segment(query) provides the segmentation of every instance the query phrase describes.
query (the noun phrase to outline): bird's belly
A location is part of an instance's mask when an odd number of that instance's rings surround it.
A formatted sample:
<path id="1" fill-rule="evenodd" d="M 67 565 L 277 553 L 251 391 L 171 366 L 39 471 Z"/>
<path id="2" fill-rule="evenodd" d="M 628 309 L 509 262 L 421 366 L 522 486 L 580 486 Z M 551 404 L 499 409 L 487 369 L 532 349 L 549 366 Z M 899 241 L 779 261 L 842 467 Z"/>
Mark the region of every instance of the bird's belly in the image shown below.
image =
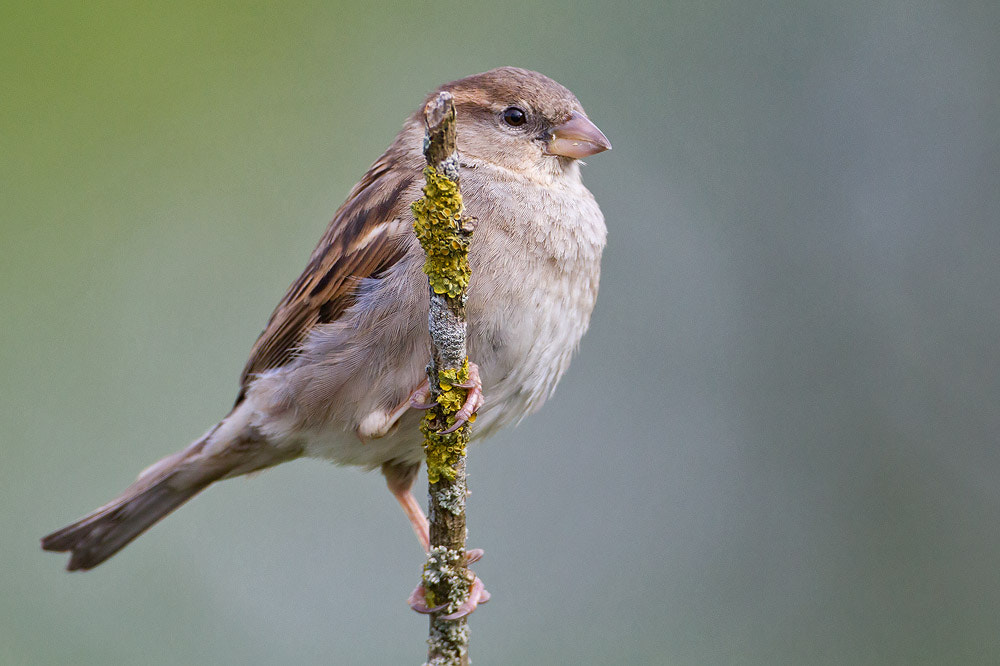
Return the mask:
<path id="1" fill-rule="evenodd" d="M 572 356 L 587 328 L 597 289 L 573 275 L 555 273 L 542 289 L 535 287 L 530 294 L 520 294 L 517 289 L 512 290 L 503 308 L 492 307 L 477 314 L 470 301 L 469 332 L 469 359 L 479 364 L 484 386 L 485 405 L 480 411 L 474 429 L 476 436 L 484 436 L 537 410 L 552 393 L 559 379 L 568 367 Z"/>
<path id="2" fill-rule="evenodd" d="M 389 433 L 382 437 L 361 439 L 356 432 L 350 432 L 331 424 L 323 425 L 303 431 L 300 435 L 304 453 L 308 457 L 329 460 L 341 465 L 353 465 L 369 469 L 373 469 L 387 462 L 402 464 L 416 464 L 421 462 L 424 457 L 422 442 L 423 437 L 418 428 L 418 422 L 422 414 L 411 409 L 403 415 Z"/>

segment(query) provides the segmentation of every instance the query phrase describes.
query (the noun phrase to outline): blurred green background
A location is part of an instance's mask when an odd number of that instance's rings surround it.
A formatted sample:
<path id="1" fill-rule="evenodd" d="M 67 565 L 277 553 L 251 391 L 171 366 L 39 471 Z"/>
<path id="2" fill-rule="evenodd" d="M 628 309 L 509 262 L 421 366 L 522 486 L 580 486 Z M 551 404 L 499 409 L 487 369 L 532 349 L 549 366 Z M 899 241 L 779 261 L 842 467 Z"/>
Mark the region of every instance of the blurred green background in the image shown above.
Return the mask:
<path id="1" fill-rule="evenodd" d="M 379 476 L 306 460 L 214 487 L 93 573 L 66 575 L 64 557 L 40 552 L 36 539 L 113 497 L 146 465 L 188 443 L 229 409 L 246 353 L 284 289 L 296 277 L 333 211 L 426 93 L 442 82 L 507 63 L 540 70 L 573 89 L 616 148 L 591 159 L 584 178 L 603 206 L 611 233 L 592 330 L 555 398 L 539 415 L 471 451 L 470 543 L 488 552 L 477 568 L 495 598 L 471 619 L 475 664 L 1000 664 L 1000 346 L 1000 6 L 995 1 L 737 2 L 482 2 L 476 3 L 184 2 L 7 2 L 0 9 L 0 260 L 4 321 L 0 346 L 0 664 L 417 664 L 425 654 L 426 621 L 404 605 L 423 564 L 419 547 Z"/>

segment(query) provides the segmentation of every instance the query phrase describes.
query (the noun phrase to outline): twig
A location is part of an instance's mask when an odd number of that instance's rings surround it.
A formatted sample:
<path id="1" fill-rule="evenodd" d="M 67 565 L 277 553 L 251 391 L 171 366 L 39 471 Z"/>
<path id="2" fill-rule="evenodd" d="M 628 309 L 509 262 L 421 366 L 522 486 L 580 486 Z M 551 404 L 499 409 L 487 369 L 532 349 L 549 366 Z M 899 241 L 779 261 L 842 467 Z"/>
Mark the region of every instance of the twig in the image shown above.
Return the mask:
<path id="1" fill-rule="evenodd" d="M 455 108 L 451 94 L 442 91 L 433 97 L 424 108 L 426 128 L 424 154 L 426 159 L 424 197 L 413 204 L 415 231 L 427 256 L 424 269 L 429 278 L 430 294 L 429 327 L 433 351 L 428 373 L 431 394 L 437 404 L 422 420 L 429 484 L 430 553 L 424 569 L 423 582 L 428 607 L 448 604 L 431 615 L 428 664 L 435 666 L 469 664 L 467 619 L 446 620 L 441 617 L 455 611 L 468 597 L 473 575 L 468 571 L 466 559 L 466 449 L 469 439 L 469 426 L 465 425 L 450 434 L 440 434 L 454 424 L 454 415 L 464 403 L 467 390 L 457 385 L 468 382 L 469 368 L 466 347 L 465 293 L 470 274 L 467 260 L 468 248 L 475 220 L 464 216 L 459 184 L 458 156 L 455 141 Z"/>

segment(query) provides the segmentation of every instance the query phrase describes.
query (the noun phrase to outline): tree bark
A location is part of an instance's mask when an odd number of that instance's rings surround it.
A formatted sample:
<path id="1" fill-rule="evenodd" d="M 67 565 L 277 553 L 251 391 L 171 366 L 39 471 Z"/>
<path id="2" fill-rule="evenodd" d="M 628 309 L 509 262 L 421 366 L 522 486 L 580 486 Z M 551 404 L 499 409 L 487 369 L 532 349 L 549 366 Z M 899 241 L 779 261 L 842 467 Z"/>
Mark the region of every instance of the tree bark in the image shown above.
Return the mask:
<path id="1" fill-rule="evenodd" d="M 464 215 L 459 187 L 459 165 L 455 139 L 455 107 L 450 93 L 438 93 L 426 105 L 424 111 L 426 130 L 424 153 L 426 159 L 424 197 L 413 204 L 415 231 L 427 256 L 424 271 L 428 274 L 430 295 L 429 326 L 432 343 L 432 357 L 427 370 L 430 389 L 436 406 L 429 410 L 421 423 L 427 460 L 429 488 L 430 551 L 424 568 L 423 583 L 428 606 L 447 605 L 431 615 L 427 665 L 437 666 L 469 664 L 467 617 L 447 621 L 441 617 L 455 611 L 467 598 L 473 577 L 468 570 L 466 559 L 466 449 L 469 439 L 469 424 L 464 425 L 453 433 L 441 434 L 454 423 L 454 414 L 465 402 L 466 390 L 458 385 L 468 381 L 465 308 L 466 290 L 469 278 L 468 251 L 475 220 Z"/>

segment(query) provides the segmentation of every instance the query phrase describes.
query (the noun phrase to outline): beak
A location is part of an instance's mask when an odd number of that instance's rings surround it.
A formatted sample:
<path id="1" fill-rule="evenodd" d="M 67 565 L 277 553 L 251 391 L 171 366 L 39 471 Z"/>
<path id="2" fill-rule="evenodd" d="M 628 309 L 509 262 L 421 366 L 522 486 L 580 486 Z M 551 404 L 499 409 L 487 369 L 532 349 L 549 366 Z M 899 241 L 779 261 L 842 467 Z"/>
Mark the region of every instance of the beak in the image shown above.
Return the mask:
<path id="1" fill-rule="evenodd" d="M 545 147 L 546 154 L 578 159 L 599 153 L 611 149 L 611 144 L 599 128 L 581 113 L 573 111 L 568 121 L 551 129 Z"/>

